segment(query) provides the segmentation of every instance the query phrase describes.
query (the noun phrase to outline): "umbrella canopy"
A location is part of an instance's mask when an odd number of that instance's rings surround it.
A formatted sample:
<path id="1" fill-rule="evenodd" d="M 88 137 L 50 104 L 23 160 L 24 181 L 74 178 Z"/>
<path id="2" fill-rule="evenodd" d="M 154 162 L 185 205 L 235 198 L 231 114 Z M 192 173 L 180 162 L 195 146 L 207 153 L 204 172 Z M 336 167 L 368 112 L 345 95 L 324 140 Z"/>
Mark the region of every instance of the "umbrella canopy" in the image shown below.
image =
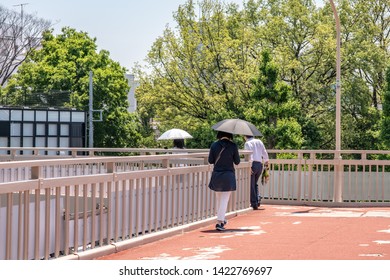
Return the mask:
<path id="1" fill-rule="evenodd" d="M 165 140 L 180 139 L 193 138 L 189 133 L 181 129 L 173 128 L 175 129 L 172 129 L 168 130 L 161 135 L 157 140 Z"/>
<path id="2" fill-rule="evenodd" d="M 225 119 L 213 125 L 212 128 L 213 129 L 217 131 L 221 131 L 239 135 L 258 136 L 262 136 L 261 132 L 251 123 L 244 120 L 238 119 Z"/>

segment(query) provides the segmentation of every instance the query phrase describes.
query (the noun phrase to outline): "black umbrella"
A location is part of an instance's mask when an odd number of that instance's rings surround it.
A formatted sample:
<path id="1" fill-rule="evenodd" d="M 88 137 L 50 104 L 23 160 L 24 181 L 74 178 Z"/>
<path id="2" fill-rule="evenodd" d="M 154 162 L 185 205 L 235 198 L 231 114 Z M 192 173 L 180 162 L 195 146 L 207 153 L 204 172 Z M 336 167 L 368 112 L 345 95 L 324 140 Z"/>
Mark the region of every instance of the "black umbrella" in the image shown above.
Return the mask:
<path id="1" fill-rule="evenodd" d="M 258 136 L 262 136 L 262 133 L 251 123 L 244 120 L 238 119 L 225 119 L 213 125 L 212 128 L 213 129 L 217 131 L 221 131 L 239 135 Z"/>

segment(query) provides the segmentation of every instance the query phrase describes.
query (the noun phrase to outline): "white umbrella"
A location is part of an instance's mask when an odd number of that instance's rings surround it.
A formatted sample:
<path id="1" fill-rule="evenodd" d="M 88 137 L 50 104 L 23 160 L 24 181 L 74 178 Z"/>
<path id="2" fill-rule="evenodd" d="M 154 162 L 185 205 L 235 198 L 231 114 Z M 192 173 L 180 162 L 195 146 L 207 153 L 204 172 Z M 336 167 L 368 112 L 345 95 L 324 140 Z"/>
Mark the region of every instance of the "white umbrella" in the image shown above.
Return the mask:
<path id="1" fill-rule="evenodd" d="M 168 130 L 161 135 L 157 140 L 165 140 L 180 139 L 193 138 L 189 133 L 181 129 L 173 128 L 175 129 L 172 129 Z"/>

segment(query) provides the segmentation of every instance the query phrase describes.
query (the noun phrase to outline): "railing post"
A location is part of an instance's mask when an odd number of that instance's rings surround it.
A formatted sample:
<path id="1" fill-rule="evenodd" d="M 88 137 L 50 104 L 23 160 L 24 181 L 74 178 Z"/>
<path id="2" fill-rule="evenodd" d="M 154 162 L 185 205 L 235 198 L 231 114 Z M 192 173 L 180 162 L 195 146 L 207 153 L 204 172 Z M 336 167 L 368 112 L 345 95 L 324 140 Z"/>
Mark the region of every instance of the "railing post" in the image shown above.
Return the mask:
<path id="1" fill-rule="evenodd" d="M 16 154 L 16 150 L 15 149 L 11 149 L 10 153 L 11 155 L 11 160 L 15 160 Z"/>
<path id="2" fill-rule="evenodd" d="M 302 200 L 301 198 L 302 180 L 302 164 L 304 164 L 304 161 L 302 157 L 302 153 L 298 153 L 298 163 L 297 167 L 298 177 L 297 194 L 297 198 L 299 202 L 300 201 Z"/>
<path id="3" fill-rule="evenodd" d="M 167 159 L 163 159 L 162 162 L 162 167 L 164 168 L 168 168 L 169 166 L 169 160 Z"/>
<path id="4" fill-rule="evenodd" d="M 12 230 L 13 218 L 12 220 L 13 215 L 12 211 L 13 207 L 13 193 L 8 193 L 7 196 L 7 204 L 6 229 L 6 254 L 5 258 L 6 260 L 10 260 L 12 255 L 12 250 L 11 252 L 12 246 L 12 237 L 13 235 Z"/>
<path id="5" fill-rule="evenodd" d="M 41 178 L 41 167 L 39 166 L 34 166 L 32 167 L 31 168 L 31 179 L 37 179 Z"/>
<path id="6" fill-rule="evenodd" d="M 308 165 L 308 177 L 309 175 L 308 182 L 308 193 L 309 201 L 313 201 L 313 186 L 312 188 L 313 182 L 313 168 L 314 162 L 316 158 L 316 154 L 314 153 L 310 153 L 310 159 Z"/>
<path id="7" fill-rule="evenodd" d="M 342 176 L 343 168 L 341 155 L 339 151 L 336 151 L 334 156 L 335 162 L 334 170 L 335 174 L 334 179 L 334 191 L 333 202 L 342 202 L 342 186 L 343 188 L 342 180 Z"/>
<path id="8" fill-rule="evenodd" d="M 113 162 L 108 162 L 107 165 L 107 173 L 111 173 L 115 172 L 115 163 Z"/>

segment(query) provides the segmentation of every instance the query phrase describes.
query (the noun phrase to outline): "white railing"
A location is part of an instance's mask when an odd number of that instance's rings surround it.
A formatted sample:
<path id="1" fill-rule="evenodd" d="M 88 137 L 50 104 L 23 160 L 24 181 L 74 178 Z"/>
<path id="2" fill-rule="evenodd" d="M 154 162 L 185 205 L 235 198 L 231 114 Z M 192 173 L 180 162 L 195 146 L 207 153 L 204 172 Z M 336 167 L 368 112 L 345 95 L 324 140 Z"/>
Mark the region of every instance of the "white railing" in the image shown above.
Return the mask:
<path id="1" fill-rule="evenodd" d="M 106 152 L 126 154 L 132 152 L 138 156 L 118 156 L 106 157 L 78 155 L 81 151 L 75 151 L 75 158 L 65 158 L 57 157 L 45 160 L 19 160 L 0 162 L 0 259 L 48 259 L 77 254 L 132 239 L 214 217 L 214 197 L 207 187 L 212 166 L 207 164 L 208 150 L 187 150 L 190 154 L 168 154 L 174 151 L 159 149 L 126 149 L 118 151 L 114 149 Z M 323 204 L 327 206 L 390 206 L 390 161 L 382 158 L 389 157 L 390 151 L 324 151 L 270 150 L 270 181 L 260 188 L 264 203 L 293 204 Z M 249 189 L 250 163 L 245 160 L 236 168 L 238 187 L 229 204 L 229 213 L 249 208 Z M 249 151 L 239 151 L 243 155 L 248 156 Z M 97 149 L 91 154 L 103 153 Z"/>
<path id="2" fill-rule="evenodd" d="M 271 174 L 269 182 L 261 188 L 262 195 L 267 203 L 295 203 L 302 204 L 325 203 L 329 205 L 345 204 L 359 206 L 390 205 L 390 159 L 390 151 L 342 151 L 338 153 L 334 151 L 325 151 L 315 150 L 311 151 L 293 150 L 270 150 L 268 154 L 277 159 L 272 159 L 270 166 Z"/>
<path id="3" fill-rule="evenodd" d="M 152 155 L 172 153 L 177 153 L 177 150 L 173 149 L 149 148 L 76 148 L 62 147 L 64 148 L 56 147 L 49 148 L 41 147 L 0 147 L 0 162 L 3 161 L 29 160 L 44 159 L 75 158 L 99 156 L 138 155 Z M 208 149 L 185 149 L 185 152 L 191 153 L 198 152 L 208 152 Z"/>
<path id="4" fill-rule="evenodd" d="M 0 185 L 0 259 L 48 259 L 75 254 L 114 243 L 135 238 L 213 217 L 215 213 L 214 194 L 207 187 L 212 166 L 206 164 L 208 153 L 202 153 L 115 157 L 97 157 L 66 159 L 4 162 L 0 163 L 0 174 L 10 174 Z M 249 184 L 250 172 L 250 163 L 244 161 L 236 168 L 238 185 L 238 191 L 233 195 L 228 208 L 229 212 L 247 208 L 249 204 L 249 189 L 245 187 Z"/>

